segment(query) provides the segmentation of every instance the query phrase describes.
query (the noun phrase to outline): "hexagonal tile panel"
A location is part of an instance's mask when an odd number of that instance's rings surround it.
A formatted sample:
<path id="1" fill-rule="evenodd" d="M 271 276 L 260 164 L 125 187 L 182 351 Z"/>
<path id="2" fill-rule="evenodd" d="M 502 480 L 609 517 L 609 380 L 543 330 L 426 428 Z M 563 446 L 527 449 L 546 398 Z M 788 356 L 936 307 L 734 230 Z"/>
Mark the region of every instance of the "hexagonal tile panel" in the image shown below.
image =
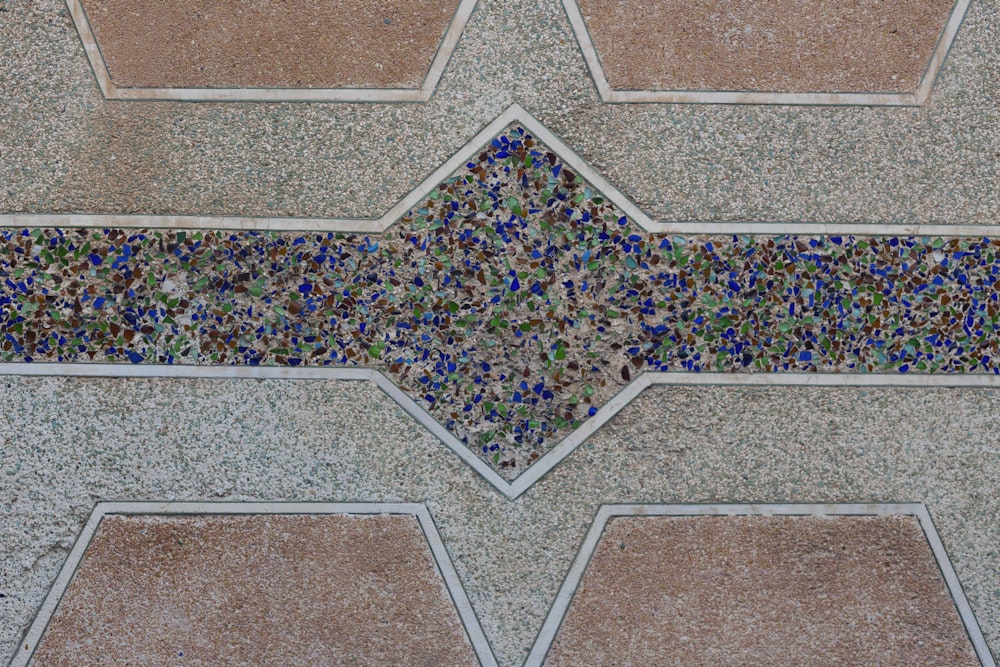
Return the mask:
<path id="1" fill-rule="evenodd" d="M 897 2 L 838 0 L 805 3 L 800 0 L 723 0 L 695 3 L 672 0 L 651 3 L 640 0 L 563 0 L 579 42 L 604 100 L 614 102 L 682 102 L 820 104 L 921 104 L 926 98 L 969 4 L 968 0 L 901 0 Z"/>
<path id="2" fill-rule="evenodd" d="M 144 665 L 191 664 L 234 665 L 259 664 L 355 664 L 478 665 L 477 650 L 492 664 L 491 654 L 424 507 L 409 505 L 297 505 L 105 503 L 98 506 L 15 659 L 14 665 L 140 664 Z"/>
<path id="3" fill-rule="evenodd" d="M 419 101 L 429 98 L 475 4 L 475 0 L 418 0 L 400 3 L 375 3 L 364 0 L 350 0 L 332 3 L 302 1 L 232 0 L 209 3 L 188 0 L 144 2 L 140 5 L 126 0 L 67 0 L 103 92 L 111 99 L 404 101 Z"/>
<path id="4" fill-rule="evenodd" d="M 815 665 L 874 664 L 904 667 L 942 665 L 979 665 L 978 649 L 987 664 L 994 664 L 923 505 L 795 506 L 640 506 L 603 507 L 531 655 L 527 664 L 565 665 L 734 664 Z"/>

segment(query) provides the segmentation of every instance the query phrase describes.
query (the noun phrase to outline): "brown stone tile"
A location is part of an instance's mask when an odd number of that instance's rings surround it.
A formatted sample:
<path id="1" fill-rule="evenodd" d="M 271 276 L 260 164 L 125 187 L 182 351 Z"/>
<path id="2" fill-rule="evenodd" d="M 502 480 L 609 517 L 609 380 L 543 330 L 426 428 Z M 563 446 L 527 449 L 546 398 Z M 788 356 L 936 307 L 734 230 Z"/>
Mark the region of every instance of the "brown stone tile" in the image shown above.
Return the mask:
<path id="1" fill-rule="evenodd" d="M 953 0 L 899 0 L 884 2 L 877 0 L 830 0 L 806 2 L 799 0 L 719 0 L 711 2 L 620 0 L 577 0 L 610 85 L 613 89 L 787 92 L 910 92 L 916 89 L 952 9 Z"/>
<path id="2" fill-rule="evenodd" d="M 416 516 L 395 515 L 111 516 L 104 518 L 35 653 L 32 665 L 132 664 L 137 665 L 371 665 L 375 664 L 464 665 L 478 664 L 442 579 L 438 574 Z"/>
<path id="3" fill-rule="evenodd" d="M 386 3 L 369 0 L 308 1 L 224 0 L 208 3 L 197 0 L 177 0 L 136 3 L 129 0 L 81 0 L 113 81 L 118 87 L 213 87 L 418 88 L 458 5 L 458 0 L 413 0 Z"/>
<path id="4" fill-rule="evenodd" d="M 916 517 L 890 516 L 821 517 L 709 516 L 689 517 L 617 517 L 608 523 L 549 653 L 547 665 L 897 665 L 901 667 L 979 665 Z"/>

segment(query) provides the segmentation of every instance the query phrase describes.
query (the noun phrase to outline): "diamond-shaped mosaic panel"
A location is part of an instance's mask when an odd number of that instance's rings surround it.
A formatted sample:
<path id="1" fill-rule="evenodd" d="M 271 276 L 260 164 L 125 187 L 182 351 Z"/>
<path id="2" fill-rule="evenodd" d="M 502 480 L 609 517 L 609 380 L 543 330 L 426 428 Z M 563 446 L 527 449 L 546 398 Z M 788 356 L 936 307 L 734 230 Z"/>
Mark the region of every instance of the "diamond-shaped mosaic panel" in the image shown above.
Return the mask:
<path id="1" fill-rule="evenodd" d="M 370 366 L 385 373 L 444 426 L 508 479 L 513 479 L 590 417 L 642 371 L 1000 373 L 1000 239 L 970 239 L 759 236 L 676 237 L 643 232 L 524 128 L 508 127 L 383 234 L 33 229 L 0 231 L 0 360 L 196 364 Z"/>

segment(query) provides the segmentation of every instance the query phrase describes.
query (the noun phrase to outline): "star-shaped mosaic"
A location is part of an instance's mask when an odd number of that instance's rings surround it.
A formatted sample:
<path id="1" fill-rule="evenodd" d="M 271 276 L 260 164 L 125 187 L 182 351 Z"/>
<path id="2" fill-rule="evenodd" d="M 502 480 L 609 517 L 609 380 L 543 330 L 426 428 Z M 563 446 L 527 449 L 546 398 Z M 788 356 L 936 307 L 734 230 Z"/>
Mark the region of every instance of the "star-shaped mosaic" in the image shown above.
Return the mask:
<path id="1" fill-rule="evenodd" d="M 1000 312 L 1000 240 L 972 239 L 735 236 L 675 237 L 644 232 L 520 124 L 505 129 L 385 232 L 378 234 L 33 229 L 0 231 L 0 359 L 7 361 L 89 361 L 173 364 L 370 366 L 383 372 L 439 422 L 508 480 L 516 478 L 643 371 L 1000 372 L 997 329 Z"/>

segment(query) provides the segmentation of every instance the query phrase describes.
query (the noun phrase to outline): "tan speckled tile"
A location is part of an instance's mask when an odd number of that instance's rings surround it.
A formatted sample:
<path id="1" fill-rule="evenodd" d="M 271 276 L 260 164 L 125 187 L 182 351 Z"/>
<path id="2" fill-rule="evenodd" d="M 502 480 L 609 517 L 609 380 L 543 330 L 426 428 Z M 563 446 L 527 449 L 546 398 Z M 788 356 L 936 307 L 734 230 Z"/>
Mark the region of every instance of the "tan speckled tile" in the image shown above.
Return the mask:
<path id="1" fill-rule="evenodd" d="M 815 665 L 979 665 L 917 517 L 888 515 L 882 516 L 696 516 L 614 517 L 606 526 L 548 656 L 547 665 L 720 665 L 724 664 Z"/>
<path id="2" fill-rule="evenodd" d="M 106 516 L 99 526 L 34 655 L 31 665 L 132 664 L 270 665 L 370 665 L 374 664 L 473 665 L 478 663 L 415 516 L 400 515 L 329 515 Z"/>
<path id="3" fill-rule="evenodd" d="M 171 87 L 190 88 L 219 87 L 414 88 L 419 86 L 458 5 L 457 0 L 413 0 L 406 2 L 374 2 L 370 0 L 340 0 L 336 2 L 297 0 L 283 2 L 228 0 L 206 3 L 195 0 L 158 1 L 138 4 L 124 0 L 83 0 L 83 5 L 114 84 L 121 87 Z"/>
<path id="4" fill-rule="evenodd" d="M 815 2 L 796 0 L 719 0 L 708 2 L 617 0 L 579 0 L 579 6 L 612 89 L 668 90 L 706 90 L 784 92 L 839 91 L 860 92 L 912 92 L 919 84 L 951 11 L 953 0 L 902 0 L 890 2 L 844 0 Z"/>

